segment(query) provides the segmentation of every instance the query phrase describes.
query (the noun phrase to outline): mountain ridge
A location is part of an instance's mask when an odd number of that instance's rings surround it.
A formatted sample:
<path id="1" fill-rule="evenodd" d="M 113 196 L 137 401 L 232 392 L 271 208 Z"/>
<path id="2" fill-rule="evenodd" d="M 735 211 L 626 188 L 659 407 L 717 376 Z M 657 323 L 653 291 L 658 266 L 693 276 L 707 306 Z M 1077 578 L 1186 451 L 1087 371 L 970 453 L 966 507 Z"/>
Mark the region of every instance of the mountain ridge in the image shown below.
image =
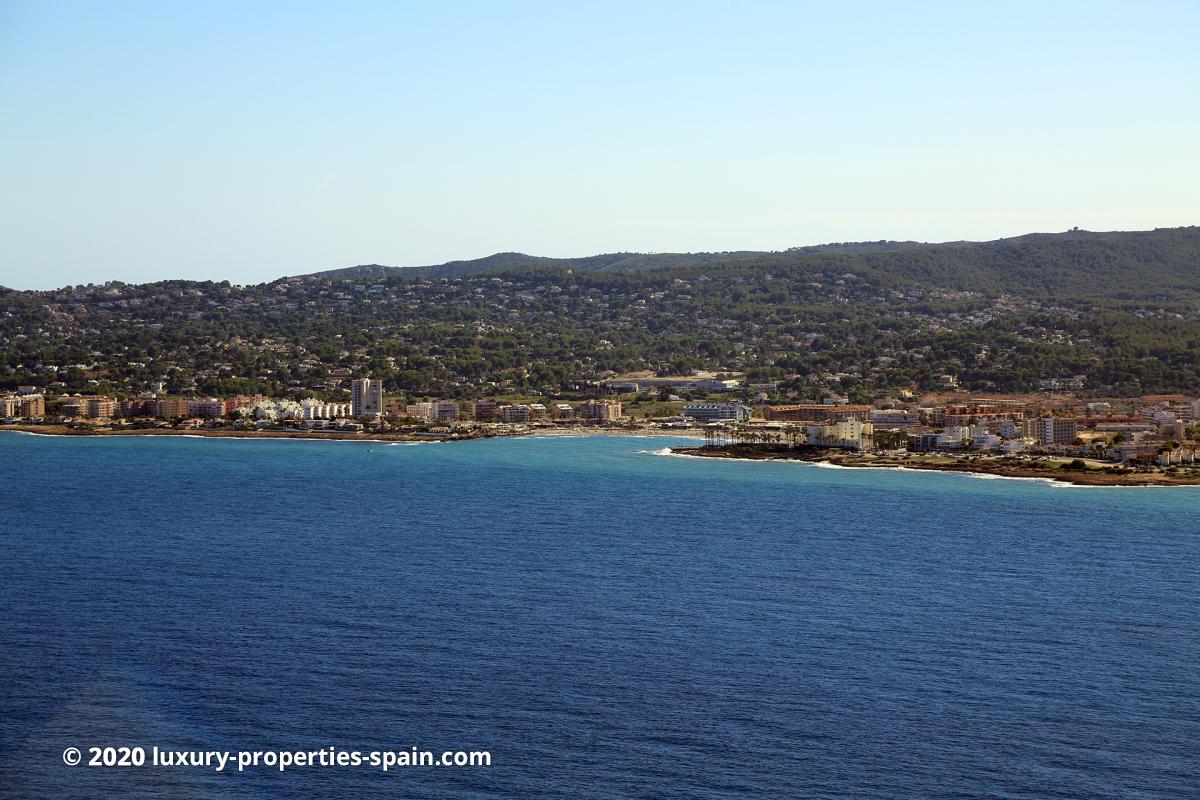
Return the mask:
<path id="1" fill-rule="evenodd" d="M 712 269 L 729 270 L 788 269 L 815 271 L 833 269 L 896 281 L 915 281 L 966 290 L 995 290 L 1008 280 L 1026 283 L 1040 294 L 1061 291 L 1086 294 L 1097 288 L 1096 282 L 1130 281 L 1130 290 L 1150 289 L 1200 291 L 1200 227 L 1188 227 L 1125 231 L 1091 231 L 1076 228 L 1058 233 L 1031 233 L 985 241 L 916 242 L 888 240 L 828 243 L 788 248 L 783 251 L 733 251 L 686 253 L 649 253 L 615 252 L 562 259 L 509 251 L 426 266 L 395 266 L 364 264 L 314 272 L 292 277 L 320 278 L 457 277 L 539 269 L 618 272 Z"/>

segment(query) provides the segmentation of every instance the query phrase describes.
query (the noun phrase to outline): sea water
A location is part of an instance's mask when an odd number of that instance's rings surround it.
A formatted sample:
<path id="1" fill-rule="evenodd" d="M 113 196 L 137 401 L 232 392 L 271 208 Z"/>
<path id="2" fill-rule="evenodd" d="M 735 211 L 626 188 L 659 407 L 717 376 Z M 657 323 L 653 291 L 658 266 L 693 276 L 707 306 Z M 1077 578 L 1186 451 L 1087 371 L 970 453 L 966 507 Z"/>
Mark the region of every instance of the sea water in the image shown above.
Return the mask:
<path id="1" fill-rule="evenodd" d="M 396 447 L 378 443 L 188 439 L 169 437 L 37 437 L 0 433 L 0 797 L 355 798 L 377 795 L 422 798 L 1195 798 L 1200 783 L 1200 488 L 1079 488 L 957 474 L 824 469 L 808 464 L 675 458 L 667 440 L 630 437 L 523 438 Z M 173 766 L 87 767 L 90 746 L 199 751 L 487 751 L 491 767 L 225 769 Z M 69 746 L 82 750 L 84 765 L 63 763 Z"/>

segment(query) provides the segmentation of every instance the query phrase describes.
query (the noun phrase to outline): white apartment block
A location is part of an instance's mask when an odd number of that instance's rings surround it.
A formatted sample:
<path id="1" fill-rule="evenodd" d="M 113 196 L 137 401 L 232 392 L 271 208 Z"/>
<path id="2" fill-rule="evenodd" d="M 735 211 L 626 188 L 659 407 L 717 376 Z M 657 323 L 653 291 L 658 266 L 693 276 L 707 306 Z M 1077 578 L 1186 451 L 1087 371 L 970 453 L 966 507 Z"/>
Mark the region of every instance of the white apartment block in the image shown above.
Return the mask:
<path id="1" fill-rule="evenodd" d="M 357 419 L 377 419 L 381 417 L 383 412 L 383 386 L 381 381 L 365 378 L 352 381 L 352 397 L 351 408 L 352 416 Z"/>

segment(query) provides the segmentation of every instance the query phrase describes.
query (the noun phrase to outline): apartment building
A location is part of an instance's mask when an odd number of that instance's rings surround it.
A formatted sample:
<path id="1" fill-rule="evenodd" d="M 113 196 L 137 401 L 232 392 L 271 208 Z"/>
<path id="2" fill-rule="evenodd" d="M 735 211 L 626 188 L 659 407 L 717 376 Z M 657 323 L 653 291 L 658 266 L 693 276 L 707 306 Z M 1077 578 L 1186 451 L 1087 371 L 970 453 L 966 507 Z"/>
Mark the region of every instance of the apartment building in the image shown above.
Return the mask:
<path id="1" fill-rule="evenodd" d="M 433 419 L 439 421 L 457 420 L 460 414 L 460 408 L 458 402 L 451 400 L 440 400 L 434 403 L 433 414 Z"/>
<path id="2" fill-rule="evenodd" d="M 503 405 L 499 407 L 498 414 L 500 421 L 506 423 L 526 423 L 530 421 L 531 415 L 529 405 Z"/>
<path id="3" fill-rule="evenodd" d="M 1075 419 L 1060 417 L 1041 417 L 1036 421 L 1035 437 L 1041 445 L 1064 445 L 1073 443 L 1078 434 L 1078 425 Z"/>
<path id="4" fill-rule="evenodd" d="M 750 419 L 751 413 L 750 407 L 735 403 L 708 403 L 690 402 L 685 404 L 683 414 L 685 418 L 703 422 L 729 421 L 738 422 L 746 422 Z"/>
<path id="5" fill-rule="evenodd" d="M 483 422 L 492 422 L 497 420 L 500 406 L 494 400 L 476 400 L 473 405 L 473 416 L 476 421 Z"/>
<path id="6" fill-rule="evenodd" d="M 41 417 L 45 415 L 45 405 L 44 394 L 23 394 L 13 395 L 0 396 L 0 417 L 17 417 L 26 418 Z"/>
<path id="7" fill-rule="evenodd" d="M 622 405 L 619 401 L 609 400 L 588 400 L 581 404 L 578 411 L 578 417 L 585 420 L 600 421 L 608 421 L 622 418 Z"/>
<path id="8" fill-rule="evenodd" d="M 352 396 L 351 407 L 351 416 L 357 419 L 377 419 L 382 417 L 384 405 L 382 381 L 367 378 L 352 380 L 351 389 Z"/>
<path id="9" fill-rule="evenodd" d="M 869 421 L 873 406 L 867 405 L 801 404 L 789 404 L 791 405 L 767 406 L 763 407 L 764 418 L 769 421 L 832 421 L 840 419 L 855 418 L 861 421 Z"/>
<path id="10" fill-rule="evenodd" d="M 807 442 L 812 446 L 857 450 L 873 450 L 873 425 L 856 417 L 850 417 L 830 424 L 806 426 Z"/>

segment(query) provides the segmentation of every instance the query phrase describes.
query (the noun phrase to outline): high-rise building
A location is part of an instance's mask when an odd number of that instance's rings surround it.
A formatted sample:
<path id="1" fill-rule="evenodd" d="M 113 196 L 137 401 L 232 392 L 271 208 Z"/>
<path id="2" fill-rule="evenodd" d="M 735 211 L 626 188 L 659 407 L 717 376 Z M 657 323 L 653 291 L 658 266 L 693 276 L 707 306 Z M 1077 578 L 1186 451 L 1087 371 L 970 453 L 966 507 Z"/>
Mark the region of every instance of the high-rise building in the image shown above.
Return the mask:
<path id="1" fill-rule="evenodd" d="M 435 417 L 435 403 L 426 401 L 408 404 L 406 410 L 407 416 L 416 418 L 423 421 L 432 421 Z"/>
<path id="2" fill-rule="evenodd" d="M 352 391 L 351 416 L 357 419 L 377 419 L 381 417 L 383 412 L 383 387 L 381 381 L 365 378 L 352 381 Z"/>
<path id="3" fill-rule="evenodd" d="M 499 406 L 494 400 L 476 400 L 473 405 L 473 416 L 476 421 L 483 422 L 490 422 L 496 420 L 499 410 Z"/>
<path id="4" fill-rule="evenodd" d="M 460 411 L 459 405 L 456 401 L 450 400 L 439 400 L 434 405 L 434 418 L 437 420 L 454 420 L 458 418 Z"/>
<path id="5" fill-rule="evenodd" d="M 1078 428 L 1076 420 L 1062 417 L 1040 417 L 1036 423 L 1036 437 L 1042 445 L 1072 444 L 1077 436 Z"/>
<path id="6" fill-rule="evenodd" d="M 525 423 L 530 421 L 530 409 L 528 405 L 519 405 L 502 405 L 499 409 L 499 415 L 500 421 L 507 423 Z"/>
<path id="7" fill-rule="evenodd" d="M 28 418 L 44 416 L 45 412 L 44 394 L 21 394 L 19 395 L 6 395 L 0 398 L 0 416 L 7 417 L 24 417 Z"/>
<path id="8" fill-rule="evenodd" d="M 188 416 L 190 411 L 190 405 L 191 399 L 186 397 L 180 396 L 165 395 L 158 398 L 155 404 L 155 416 L 169 419 Z"/>
<path id="9" fill-rule="evenodd" d="M 873 450 L 873 424 L 863 422 L 855 417 L 848 417 L 842 420 L 827 424 L 809 425 L 806 429 L 808 444 L 814 446 L 858 450 Z"/>
<path id="10" fill-rule="evenodd" d="M 587 400 L 579 406 L 578 415 L 581 419 L 605 421 L 618 419 L 622 417 L 622 405 L 619 401 L 607 400 Z"/>

